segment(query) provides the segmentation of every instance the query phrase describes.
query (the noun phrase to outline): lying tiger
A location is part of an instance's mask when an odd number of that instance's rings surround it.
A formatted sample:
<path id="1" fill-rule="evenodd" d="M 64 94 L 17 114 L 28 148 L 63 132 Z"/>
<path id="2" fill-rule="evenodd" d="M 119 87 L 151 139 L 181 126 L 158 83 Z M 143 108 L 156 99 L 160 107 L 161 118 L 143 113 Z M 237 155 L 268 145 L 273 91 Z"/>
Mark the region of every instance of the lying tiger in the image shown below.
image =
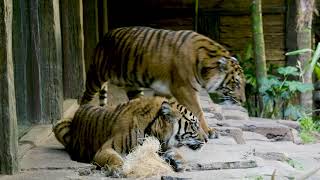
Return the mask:
<path id="1" fill-rule="evenodd" d="M 79 104 L 85 104 L 92 100 L 95 94 L 100 91 L 100 105 L 104 105 L 106 101 L 107 86 L 105 82 L 111 83 L 125 88 L 125 89 L 130 100 L 141 93 L 141 88 L 150 88 L 154 90 L 157 95 L 168 97 L 172 96 L 180 103 L 196 114 L 204 131 L 211 137 L 216 137 L 214 129 L 210 129 L 205 121 L 204 114 L 200 105 L 198 94 L 201 88 L 205 88 L 210 94 L 214 92 L 222 95 L 222 98 L 240 104 L 245 101 L 245 80 L 243 71 L 236 59 L 232 57 L 228 51 L 219 44 L 207 37 L 192 31 L 185 30 L 177 31 L 150 28 L 146 27 L 123 27 L 111 31 L 105 35 L 104 39 L 99 42 L 96 48 L 94 59 L 87 72 L 86 89 Z"/>
<path id="2" fill-rule="evenodd" d="M 173 102 L 168 102 L 167 98 L 159 97 L 141 97 L 119 105 L 114 108 L 103 107 L 91 105 L 86 105 L 80 106 L 72 119 L 65 119 L 60 121 L 54 126 L 53 131 L 58 141 L 62 143 L 70 155 L 72 160 L 83 162 L 90 162 L 92 161 L 102 167 L 108 167 L 111 176 L 119 176 L 121 173 L 121 167 L 123 164 L 123 156 L 127 155 L 133 148 L 142 143 L 143 139 L 147 136 L 154 136 L 160 141 L 162 154 L 160 155 L 172 166 L 175 171 L 180 171 L 184 169 L 183 157 L 171 148 L 185 145 L 194 150 L 200 149 L 207 140 L 204 132 L 201 128 L 198 119 L 189 111 L 183 106 Z"/>

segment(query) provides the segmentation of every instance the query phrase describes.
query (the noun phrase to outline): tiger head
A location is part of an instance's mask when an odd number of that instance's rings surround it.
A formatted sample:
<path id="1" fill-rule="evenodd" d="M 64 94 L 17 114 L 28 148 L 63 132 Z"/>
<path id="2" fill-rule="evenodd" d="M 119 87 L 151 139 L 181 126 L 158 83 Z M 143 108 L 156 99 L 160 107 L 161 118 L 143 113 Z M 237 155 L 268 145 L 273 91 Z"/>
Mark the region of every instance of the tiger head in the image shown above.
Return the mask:
<path id="1" fill-rule="evenodd" d="M 174 147 L 187 146 L 193 150 L 197 150 L 201 148 L 207 140 L 207 136 L 206 135 L 200 126 L 199 120 L 190 112 L 186 113 L 181 112 L 176 108 L 172 106 L 169 102 L 164 101 L 161 106 L 160 115 L 161 119 L 167 123 L 159 122 L 157 126 L 161 128 L 162 134 L 164 135 L 160 138 L 156 136 L 159 136 L 159 132 L 153 132 L 153 133 L 161 142 L 161 138 L 162 139 L 166 148 L 170 147 Z M 172 132 L 167 132 L 170 130 Z"/>
<path id="2" fill-rule="evenodd" d="M 201 127 L 198 118 L 190 111 L 185 108 L 186 107 L 181 108 L 181 105 L 177 105 L 178 107 L 180 106 L 180 112 L 182 115 L 182 119 L 181 117 L 178 121 L 178 130 L 174 137 L 174 139 L 178 142 L 177 146 L 181 146 L 185 145 L 189 147 L 189 148 L 193 150 L 197 150 L 201 148 L 202 147 L 204 143 L 208 141 L 208 137 L 207 136 Z"/>
<path id="3" fill-rule="evenodd" d="M 243 71 L 238 62 L 236 58 L 229 56 L 215 56 L 210 58 L 210 56 L 203 61 L 201 69 L 201 76 L 203 81 L 204 81 L 202 86 L 206 89 L 209 94 L 214 93 L 218 95 L 220 99 L 224 101 L 224 103 L 229 103 L 241 105 L 246 102 L 245 91 L 245 77 Z"/>

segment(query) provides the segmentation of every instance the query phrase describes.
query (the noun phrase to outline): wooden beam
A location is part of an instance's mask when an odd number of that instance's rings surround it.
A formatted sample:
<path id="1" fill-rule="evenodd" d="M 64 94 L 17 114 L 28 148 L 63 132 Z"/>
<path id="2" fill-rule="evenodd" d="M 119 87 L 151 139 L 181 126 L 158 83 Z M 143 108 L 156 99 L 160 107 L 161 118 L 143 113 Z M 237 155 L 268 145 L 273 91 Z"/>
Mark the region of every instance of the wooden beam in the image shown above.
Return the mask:
<path id="1" fill-rule="evenodd" d="M 18 139 L 16 109 L 15 91 L 14 84 L 14 75 L 12 53 L 12 0 L 0 0 L 0 36 L 1 40 L 0 45 L 0 82 L 1 86 L 0 91 L 0 133 L 1 144 L 0 149 L 0 174 L 12 174 L 18 171 L 18 161 L 17 157 L 18 143 Z"/>
<path id="2" fill-rule="evenodd" d="M 63 78 L 64 98 L 78 98 L 82 95 L 84 88 L 85 71 L 84 58 L 84 39 L 83 35 L 82 8 L 82 0 L 60 0 L 61 29 L 62 31 L 63 68 Z"/>
<path id="3" fill-rule="evenodd" d="M 41 59 L 40 64 L 40 81 L 41 99 L 42 123 L 48 123 L 61 118 L 63 110 L 62 108 L 63 100 L 63 80 L 62 76 L 63 72 L 62 68 L 61 37 L 60 23 L 59 6 L 59 0 L 39 0 L 39 14 L 40 36 L 40 47 L 39 45 Z"/>

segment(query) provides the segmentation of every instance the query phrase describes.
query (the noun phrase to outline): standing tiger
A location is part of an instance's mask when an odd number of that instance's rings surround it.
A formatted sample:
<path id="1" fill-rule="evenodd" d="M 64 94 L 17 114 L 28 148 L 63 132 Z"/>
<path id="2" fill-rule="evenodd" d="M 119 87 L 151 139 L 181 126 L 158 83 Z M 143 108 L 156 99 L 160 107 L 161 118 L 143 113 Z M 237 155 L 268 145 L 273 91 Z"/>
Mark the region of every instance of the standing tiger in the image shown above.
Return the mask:
<path id="1" fill-rule="evenodd" d="M 183 158 L 171 148 L 185 145 L 194 150 L 200 149 L 206 141 L 206 135 L 200 126 L 199 120 L 189 111 L 183 106 L 176 103 L 167 101 L 164 97 L 141 97 L 119 105 L 116 108 L 95 106 L 89 104 L 80 106 L 72 119 L 64 119 L 60 121 L 54 126 L 53 131 L 58 141 L 63 144 L 73 160 L 84 162 L 89 162 L 93 161 L 98 165 L 107 167 L 110 171 L 111 175 L 117 176 L 121 171 L 121 167 L 123 164 L 123 156 L 128 154 L 133 148 L 142 143 L 142 140 L 147 136 L 155 136 L 160 142 L 162 155 L 167 162 L 177 171 L 183 170 Z"/>
<path id="2" fill-rule="evenodd" d="M 241 103 L 245 101 L 245 80 L 242 69 L 236 59 L 230 56 L 229 52 L 219 44 L 207 37 L 192 31 L 185 30 L 175 31 L 159 29 L 155 29 L 147 27 L 123 27 L 111 31 L 105 35 L 104 39 L 99 42 L 96 48 L 94 59 L 87 72 L 86 89 L 79 104 L 85 104 L 92 100 L 95 94 L 99 91 L 100 95 L 100 105 L 104 105 L 106 102 L 107 87 L 105 82 L 111 83 L 121 87 L 125 87 L 129 100 L 141 92 L 139 88 L 150 88 L 154 90 L 156 95 L 168 97 L 173 96 L 180 103 L 196 114 L 200 121 L 202 129 L 212 138 L 216 136 L 216 131 L 209 128 L 205 120 L 203 112 L 200 105 L 198 94 L 201 88 L 205 88 L 210 94 L 214 92 L 224 96 L 222 98 Z"/>

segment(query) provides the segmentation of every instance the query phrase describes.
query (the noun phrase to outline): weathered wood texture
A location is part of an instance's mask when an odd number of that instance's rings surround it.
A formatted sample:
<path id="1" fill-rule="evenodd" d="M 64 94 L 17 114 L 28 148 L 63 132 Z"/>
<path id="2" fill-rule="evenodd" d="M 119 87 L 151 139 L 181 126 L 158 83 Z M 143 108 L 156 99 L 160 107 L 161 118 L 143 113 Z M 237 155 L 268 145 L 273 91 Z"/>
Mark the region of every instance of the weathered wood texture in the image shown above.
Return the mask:
<path id="1" fill-rule="evenodd" d="M 220 31 L 219 35 L 220 39 L 219 41 L 224 45 L 230 49 L 234 54 L 241 54 L 244 50 L 248 43 L 252 43 L 252 30 L 247 28 L 251 26 L 250 17 L 248 16 L 222 16 L 220 19 Z M 284 53 L 285 53 L 284 40 L 285 33 L 284 32 L 285 27 L 284 26 L 284 15 L 267 15 L 263 16 L 263 27 L 265 43 L 266 59 L 270 63 L 284 62 L 285 58 Z"/>
<path id="2" fill-rule="evenodd" d="M 99 39 L 98 20 L 98 7 L 97 9 L 98 0 L 82 0 L 83 6 L 83 19 L 84 47 L 84 55 L 86 71 L 87 72 L 89 66 L 92 61 L 94 50 Z"/>
<path id="3" fill-rule="evenodd" d="M 44 122 L 48 122 L 60 119 L 62 114 L 63 92 L 63 85 L 62 76 L 63 72 L 62 67 L 61 39 L 60 21 L 59 10 L 59 0 L 40 0 L 39 3 L 40 44 L 40 53 L 41 59 L 40 63 L 41 91 L 41 99 L 42 118 Z"/>
<path id="4" fill-rule="evenodd" d="M 27 66 L 26 64 L 27 74 L 27 102 L 28 120 L 33 123 L 37 123 L 41 121 L 42 117 L 41 103 L 40 84 L 40 63 L 41 59 L 40 48 L 40 38 L 39 15 L 38 11 L 39 7 L 39 0 L 34 0 L 29 2 L 28 7 L 29 13 L 29 20 L 30 40 L 30 44 L 28 44 L 27 51 L 25 56 L 29 57 L 27 59 Z"/>
<path id="5" fill-rule="evenodd" d="M 253 168 L 257 167 L 257 165 L 256 161 L 251 160 L 249 161 L 243 161 L 225 162 L 215 162 L 204 164 L 193 163 L 189 165 L 191 167 L 191 171 L 195 171 L 212 170 L 229 169 L 242 169 Z"/>
<path id="6" fill-rule="evenodd" d="M 58 0 L 40 1 L 38 0 L 28 1 L 29 19 L 30 41 L 28 45 L 26 54 L 27 58 L 27 96 L 27 103 L 28 121 L 35 123 L 47 123 L 60 118 L 62 111 L 63 91 L 62 82 L 62 67 L 61 44 L 60 19 L 59 14 L 59 7 Z"/>
<path id="7" fill-rule="evenodd" d="M 28 17 L 26 9 L 27 2 L 18 0 L 13 0 L 13 23 L 12 34 L 13 52 L 14 72 L 15 86 L 16 102 L 18 102 L 16 106 L 18 125 L 26 124 L 27 116 L 27 75 L 26 70 L 27 58 L 26 53 L 27 55 L 27 46 L 29 34 L 28 27 Z"/>
<path id="8" fill-rule="evenodd" d="M 247 44 L 252 42 L 252 34 L 250 18 L 250 13 L 249 6 L 253 0 L 230 0 L 226 1 L 216 0 L 199 1 L 199 15 L 198 32 L 204 34 L 226 46 L 233 54 L 242 54 Z M 161 28 L 178 30 L 183 29 L 193 29 L 194 0 L 185 0 L 179 1 L 163 0 L 130 2 L 128 6 L 123 7 L 123 0 L 109 2 L 109 9 L 110 25 L 111 29 L 117 27 L 135 25 L 149 26 L 157 28 Z M 279 0 L 262 1 L 264 39 L 265 38 L 266 57 L 267 63 L 281 65 L 285 64 L 285 14 L 285 10 L 286 6 L 285 1 Z M 129 12 L 130 18 L 125 14 Z"/>
<path id="9" fill-rule="evenodd" d="M 14 83 L 14 69 L 12 54 L 12 0 L 0 0 L 0 63 L 0 86 L 0 125 L 1 129 L 0 134 L 1 143 L 0 150 L 0 174 L 12 174 L 18 171 L 18 161 L 17 157 L 18 143 L 17 120 L 16 113 L 16 105 Z"/>
<path id="10" fill-rule="evenodd" d="M 83 34 L 82 11 L 82 0 L 60 0 L 61 29 L 62 33 L 62 40 L 63 62 L 63 80 L 64 98 L 73 98 L 78 99 L 82 94 L 84 90 L 85 71 L 84 58 L 84 41 Z"/>
<path id="11" fill-rule="evenodd" d="M 297 50 L 297 35 L 296 26 L 297 10 L 296 1 L 294 0 L 289 0 L 291 1 L 287 1 L 286 23 L 286 25 L 285 44 L 288 52 L 292 51 Z M 295 66 L 297 63 L 297 56 L 288 56 L 287 59 L 287 64 L 291 66 Z"/>

